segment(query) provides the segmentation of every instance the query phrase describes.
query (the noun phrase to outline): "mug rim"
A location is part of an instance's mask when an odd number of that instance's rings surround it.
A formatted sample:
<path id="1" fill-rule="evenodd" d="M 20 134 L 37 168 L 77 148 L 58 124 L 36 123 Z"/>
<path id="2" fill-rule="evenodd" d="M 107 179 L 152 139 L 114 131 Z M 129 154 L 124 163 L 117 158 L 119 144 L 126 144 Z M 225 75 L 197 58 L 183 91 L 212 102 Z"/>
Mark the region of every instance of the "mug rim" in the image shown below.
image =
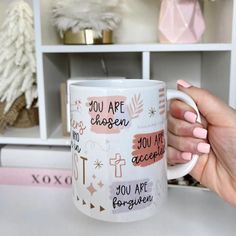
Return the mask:
<path id="1" fill-rule="evenodd" d="M 164 81 L 149 79 L 151 80 L 139 79 L 93 79 L 91 80 L 79 80 L 76 82 L 71 84 L 70 87 L 76 88 L 91 89 L 116 89 L 125 89 L 144 89 L 162 86 L 162 87 L 166 85 Z"/>

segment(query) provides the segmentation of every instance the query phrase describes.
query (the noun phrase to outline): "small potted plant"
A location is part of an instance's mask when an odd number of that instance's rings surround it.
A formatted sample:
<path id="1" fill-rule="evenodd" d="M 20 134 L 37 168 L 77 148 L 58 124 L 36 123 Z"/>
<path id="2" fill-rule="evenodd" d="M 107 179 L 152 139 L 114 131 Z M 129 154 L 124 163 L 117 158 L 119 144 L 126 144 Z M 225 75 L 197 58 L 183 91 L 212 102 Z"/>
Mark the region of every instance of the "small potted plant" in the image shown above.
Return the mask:
<path id="1" fill-rule="evenodd" d="M 99 43 L 101 44 L 112 43 L 112 33 L 115 28 L 119 25 L 121 18 L 116 10 L 120 0 L 58 0 L 54 0 L 52 7 L 52 20 L 53 24 L 57 29 L 59 33 L 65 44 L 95 44 Z"/>

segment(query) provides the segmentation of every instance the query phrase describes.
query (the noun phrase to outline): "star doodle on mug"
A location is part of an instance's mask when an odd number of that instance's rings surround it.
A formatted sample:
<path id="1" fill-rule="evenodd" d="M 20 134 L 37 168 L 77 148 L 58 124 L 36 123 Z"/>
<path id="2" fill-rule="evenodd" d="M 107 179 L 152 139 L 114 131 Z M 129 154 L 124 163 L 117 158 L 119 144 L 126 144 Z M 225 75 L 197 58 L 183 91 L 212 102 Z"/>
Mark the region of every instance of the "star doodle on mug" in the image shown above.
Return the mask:
<path id="1" fill-rule="evenodd" d="M 101 180 L 97 183 L 97 184 L 101 189 L 104 185 Z"/>
<path id="2" fill-rule="evenodd" d="M 91 195 L 92 196 L 96 191 L 97 193 L 97 188 L 96 190 L 91 182 L 90 184 L 87 188 L 87 189 Z"/>
<path id="3" fill-rule="evenodd" d="M 93 173 L 90 184 L 86 189 L 90 192 L 91 196 L 92 195 L 96 192 L 102 191 L 102 189 L 104 185 L 104 184 L 101 179 L 94 174 Z"/>

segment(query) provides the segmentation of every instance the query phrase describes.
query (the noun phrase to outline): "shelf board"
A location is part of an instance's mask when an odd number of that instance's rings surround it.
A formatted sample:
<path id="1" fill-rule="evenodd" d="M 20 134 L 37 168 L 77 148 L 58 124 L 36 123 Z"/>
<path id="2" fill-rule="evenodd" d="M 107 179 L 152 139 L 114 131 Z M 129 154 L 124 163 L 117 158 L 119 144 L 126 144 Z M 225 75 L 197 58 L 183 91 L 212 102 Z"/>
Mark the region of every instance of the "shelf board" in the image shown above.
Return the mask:
<path id="1" fill-rule="evenodd" d="M 28 128 L 7 128 L 4 132 L 4 133 L 0 135 L 0 139 L 13 138 L 38 138 L 40 137 L 39 126 L 34 126 L 36 127 Z"/>
<path id="2" fill-rule="evenodd" d="M 68 137 L 62 135 L 62 125 L 59 125 L 54 131 L 51 135 L 47 140 L 47 141 L 49 144 L 50 145 L 55 145 L 70 146 L 71 142 L 70 143 L 70 139 L 69 135 Z"/>
<path id="3" fill-rule="evenodd" d="M 5 131 L 3 135 L 0 135 L 0 144 L 9 144 L 30 145 L 50 145 L 55 146 L 53 145 L 66 146 L 70 146 L 70 138 L 68 137 L 64 137 L 61 135 L 62 131 L 61 130 L 61 126 L 60 126 L 56 129 L 52 135 L 52 136 L 47 139 L 41 139 L 40 136 L 39 128 L 38 126 L 36 127 L 23 129 L 15 128 L 9 128 Z"/>
<path id="4" fill-rule="evenodd" d="M 228 43 L 212 43 L 208 44 L 204 44 L 122 44 L 100 45 L 47 45 L 41 46 L 41 52 L 44 53 L 89 53 L 110 52 L 177 52 L 200 51 L 232 51 L 232 44 Z"/>
<path id="5" fill-rule="evenodd" d="M 40 140 L 40 133 L 39 128 L 37 125 L 36 127 L 28 128 L 23 128 L 25 129 L 19 128 L 7 128 L 5 132 L 1 135 L 0 136 L 0 144 L 38 144 Z"/>

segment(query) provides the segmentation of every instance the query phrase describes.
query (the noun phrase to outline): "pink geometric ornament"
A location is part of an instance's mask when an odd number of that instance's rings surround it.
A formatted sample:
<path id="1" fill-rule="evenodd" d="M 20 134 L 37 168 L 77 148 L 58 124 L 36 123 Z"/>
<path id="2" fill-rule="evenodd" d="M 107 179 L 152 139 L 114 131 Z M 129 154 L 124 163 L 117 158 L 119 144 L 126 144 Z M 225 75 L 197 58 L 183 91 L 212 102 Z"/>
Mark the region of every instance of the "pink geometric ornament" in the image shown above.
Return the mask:
<path id="1" fill-rule="evenodd" d="M 205 24 L 200 5 L 198 0 L 162 0 L 159 21 L 159 34 L 160 34 L 159 38 L 161 43 L 195 43 L 200 41 L 202 36 L 205 29 Z"/>

